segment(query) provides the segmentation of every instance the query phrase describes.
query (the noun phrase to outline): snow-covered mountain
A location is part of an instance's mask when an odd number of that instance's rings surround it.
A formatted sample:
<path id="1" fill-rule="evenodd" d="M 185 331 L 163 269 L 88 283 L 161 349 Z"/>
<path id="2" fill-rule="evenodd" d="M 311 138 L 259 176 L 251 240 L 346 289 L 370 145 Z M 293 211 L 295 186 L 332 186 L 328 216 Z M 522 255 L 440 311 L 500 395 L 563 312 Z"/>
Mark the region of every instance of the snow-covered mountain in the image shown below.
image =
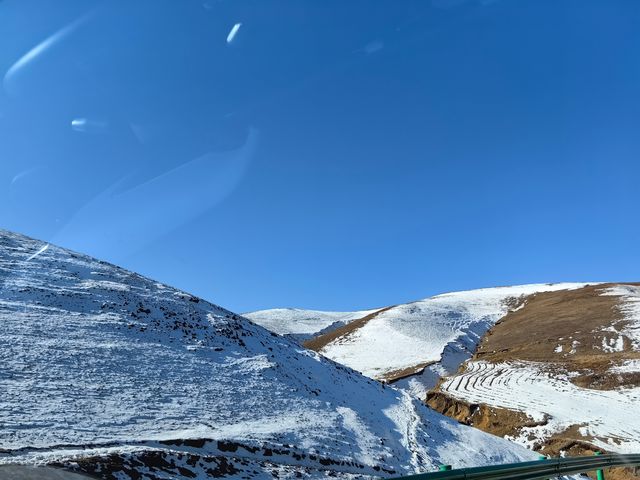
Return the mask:
<path id="1" fill-rule="evenodd" d="M 306 341 L 324 355 L 374 378 L 385 379 L 427 401 L 430 406 L 458 420 L 551 455 L 588 453 L 598 450 L 627 453 L 640 451 L 640 420 L 631 414 L 640 404 L 640 288 L 639 284 L 565 283 L 505 287 L 450 293 L 407 304 L 387 308 Z M 621 478 L 638 478 L 624 471 Z"/>
<path id="2" fill-rule="evenodd" d="M 533 453 L 504 440 L 460 424 L 429 409 L 406 392 L 386 386 L 320 356 L 237 315 L 188 294 L 92 258 L 0 230 L 0 420 L 0 464 L 19 463 L 56 465 L 96 474 L 103 478 L 185 478 L 219 476 L 250 478 L 352 476 L 388 476 L 432 470 L 444 462 L 458 467 L 537 458 Z"/>
<path id="3" fill-rule="evenodd" d="M 536 292 L 572 289 L 583 287 L 584 283 L 557 283 L 491 288 L 442 294 L 422 300 L 373 311 L 355 312 L 351 317 L 351 324 L 326 332 L 305 344 L 317 350 L 323 355 L 375 379 L 394 381 L 400 386 L 406 387 L 418 396 L 424 397 L 429 389 L 433 388 L 441 377 L 455 373 L 461 364 L 472 356 L 482 336 L 502 317 L 511 309 L 518 308 L 523 298 Z M 247 314 L 252 320 L 278 333 L 287 333 L 311 315 L 320 316 L 318 312 L 309 313 L 303 310 L 288 310 L 288 315 L 275 320 L 281 310 L 275 309 Z M 367 314 L 366 321 L 359 321 Z"/>
<path id="4" fill-rule="evenodd" d="M 378 311 L 378 309 L 350 312 L 332 312 L 291 308 L 277 308 L 246 313 L 242 315 L 270 330 L 282 335 L 291 336 L 299 341 L 303 341 L 316 336 L 343 326 L 353 321 Z"/>

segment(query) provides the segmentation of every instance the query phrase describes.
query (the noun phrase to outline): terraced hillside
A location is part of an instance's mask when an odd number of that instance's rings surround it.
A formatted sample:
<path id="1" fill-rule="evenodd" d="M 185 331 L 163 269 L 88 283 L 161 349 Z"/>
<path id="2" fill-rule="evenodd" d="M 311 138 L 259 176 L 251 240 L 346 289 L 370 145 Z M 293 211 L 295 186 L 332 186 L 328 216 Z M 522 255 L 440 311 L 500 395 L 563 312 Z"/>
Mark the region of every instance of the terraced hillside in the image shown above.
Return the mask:
<path id="1" fill-rule="evenodd" d="M 459 373 L 445 379 L 427 398 L 430 406 L 463 422 L 502 436 L 550 455 L 587 453 L 597 450 L 625 453 L 640 451 L 640 421 L 635 413 L 640 405 L 640 287 L 636 284 L 600 284 L 570 291 L 539 293 L 526 298 L 521 308 L 506 315 L 486 335 L 473 358 L 462 367 Z M 624 472 L 620 478 L 637 478 L 629 472 Z"/>

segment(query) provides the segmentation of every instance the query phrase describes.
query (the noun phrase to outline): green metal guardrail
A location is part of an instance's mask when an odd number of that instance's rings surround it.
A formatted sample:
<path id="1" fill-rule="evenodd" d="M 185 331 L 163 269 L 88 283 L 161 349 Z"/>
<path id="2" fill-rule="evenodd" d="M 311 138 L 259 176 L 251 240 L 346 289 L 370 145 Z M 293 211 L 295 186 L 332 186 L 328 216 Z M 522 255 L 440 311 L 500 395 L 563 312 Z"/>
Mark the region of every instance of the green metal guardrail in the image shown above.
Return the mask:
<path id="1" fill-rule="evenodd" d="M 604 480 L 603 469 L 611 467 L 632 467 L 640 465 L 640 454 L 609 454 L 603 455 L 598 454 L 587 457 L 571 457 L 547 459 L 527 462 L 480 467 L 457 469 L 451 470 L 449 465 L 441 466 L 441 471 L 400 477 L 404 480 L 545 480 L 564 475 L 579 474 L 594 471 L 598 471 L 598 480 Z"/>

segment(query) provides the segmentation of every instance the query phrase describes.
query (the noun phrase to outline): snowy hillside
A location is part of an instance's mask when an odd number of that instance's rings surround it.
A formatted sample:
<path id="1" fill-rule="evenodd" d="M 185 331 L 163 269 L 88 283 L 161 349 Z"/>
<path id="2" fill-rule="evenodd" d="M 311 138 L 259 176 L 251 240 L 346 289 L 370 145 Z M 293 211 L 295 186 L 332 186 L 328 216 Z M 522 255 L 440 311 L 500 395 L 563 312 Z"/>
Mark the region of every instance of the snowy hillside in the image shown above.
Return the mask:
<path id="1" fill-rule="evenodd" d="M 53 464 L 95 473 L 104 478 L 184 478 L 218 476 L 254 478 L 311 477 L 366 475 L 385 476 L 432 470 L 442 463 L 464 466 L 537 458 L 531 452 L 441 416 L 403 392 L 380 384 L 332 362 L 237 315 L 185 293 L 99 261 L 11 233 L 0 231 L 0 363 L 0 463 L 32 463 Z"/>
<path id="2" fill-rule="evenodd" d="M 247 318 L 268 329 L 281 335 L 288 335 L 300 340 L 305 340 L 311 337 L 339 327 L 370 314 L 378 310 L 370 310 L 350 312 L 330 312 L 289 308 L 278 308 L 251 312 L 242 314 Z"/>
<path id="3" fill-rule="evenodd" d="M 597 449 L 621 453 L 640 452 L 640 421 L 632 414 L 640 403 L 640 284 L 574 284 L 528 285 L 450 293 L 377 311 L 367 317 L 319 336 L 304 344 L 317 346 L 322 354 L 374 378 L 385 379 L 423 399 L 433 408 L 458 420 L 549 455 L 586 455 Z M 619 478 L 639 478 L 626 471 Z"/>
<path id="4" fill-rule="evenodd" d="M 561 283 L 492 288 L 443 294 L 422 300 L 385 309 L 374 315 L 365 323 L 333 339 L 319 350 L 325 356 L 361 372 L 369 377 L 378 379 L 397 380 L 396 385 L 407 388 L 422 398 L 437 382 L 440 377 L 454 373 L 463 362 L 472 356 L 479 341 L 489 328 L 512 308 L 517 308 L 522 297 L 537 292 L 580 288 L 585 284 L 573 283 Z M 307 315 L 304 311 L 296 310 L 276 321 L 263 322 L 267 327 L 276 326 L 275 331 L 283 332 L 287 324 L 295 324 Z M 272 316 L 277 316 L 277 310 L 272 310 Z"/>

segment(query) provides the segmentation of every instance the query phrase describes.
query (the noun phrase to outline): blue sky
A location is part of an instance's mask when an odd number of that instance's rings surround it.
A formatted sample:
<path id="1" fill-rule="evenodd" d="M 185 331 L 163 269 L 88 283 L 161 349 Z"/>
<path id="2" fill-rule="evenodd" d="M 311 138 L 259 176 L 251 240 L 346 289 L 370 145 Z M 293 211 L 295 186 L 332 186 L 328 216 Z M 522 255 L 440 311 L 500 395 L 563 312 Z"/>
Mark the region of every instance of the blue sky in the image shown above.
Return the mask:
<path id="1" fill-rule="evenodd" d="M 342 310 L 380 306 L 421 298 L 444 291 L 532 282 L 608 280 L 638 280 L 640 119 L 639 2 L 575 0 L 417 1 L 151 1 L 130 2 L 5 0 L 0 3 L 0 29 L 10 40 L 0 48 L 0 185 L 0 226 L 97 256 L 194 293 L 236 311 L 282 306 Z"/>

